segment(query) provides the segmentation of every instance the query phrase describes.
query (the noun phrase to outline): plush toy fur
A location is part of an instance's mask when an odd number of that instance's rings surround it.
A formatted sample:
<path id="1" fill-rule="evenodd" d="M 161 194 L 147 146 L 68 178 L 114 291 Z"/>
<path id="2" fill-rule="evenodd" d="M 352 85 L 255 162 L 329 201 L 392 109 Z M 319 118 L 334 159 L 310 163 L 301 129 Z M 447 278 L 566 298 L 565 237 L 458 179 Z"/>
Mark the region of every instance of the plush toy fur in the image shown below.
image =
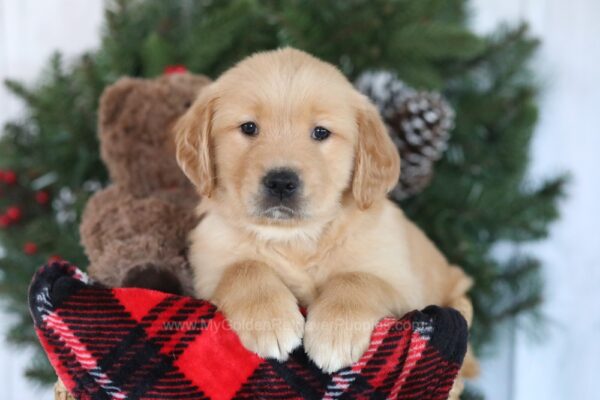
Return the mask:
<path id="1" fill-rule="evenodd" d="M 108 169 L 113 184 L 95 194 L 88 203 L 83 215 L 80 231 L 83 245 L 90 261 L 89 272 L 94 279 L 110 287 L 133 286 L 160 290 L 180 294 L 192 295 L 190 271 L 186 256 L 186 236 L 197 222 L 193 209 L 199 202 L 198 195 L 176 164 L 172 134 L 172 125 L 187 109 L 203 87 L 210 82 L 208 78 L 189 74 L 164 75 L 154 80 L 123 78 L 106 89 L 101 99 L 99 113 L 99 135 L 102 158 Z"/>

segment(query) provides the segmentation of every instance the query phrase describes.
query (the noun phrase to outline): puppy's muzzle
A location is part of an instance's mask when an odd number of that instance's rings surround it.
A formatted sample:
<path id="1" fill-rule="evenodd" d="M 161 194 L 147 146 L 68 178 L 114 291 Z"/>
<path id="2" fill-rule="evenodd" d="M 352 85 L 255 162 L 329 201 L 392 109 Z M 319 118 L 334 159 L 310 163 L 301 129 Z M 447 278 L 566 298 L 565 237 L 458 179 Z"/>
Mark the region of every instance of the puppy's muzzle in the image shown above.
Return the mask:
<path id="1" fill-rule="evenodd" d="M 302 182 L 298 174 L 293 170 L 289 168 L 279 168 L 268 171 L 261 180 L 262 190 L 260 205 L 260 215 L 272 219 L 279 219 L 279 220 L 296 218 L 300 217 L 301 196 Z"/>
<path id="2" fill-rule="evenodd" d="M 271 170 L 266 174 L 262 180 L 262 183 L 265 189 L 265 193 L 269 196 L 282 202 L 287 199 L 291 198 L 296 194 L 301 182 L 297 173 L 290 169 L 285 168 L 283 169 Z"/>

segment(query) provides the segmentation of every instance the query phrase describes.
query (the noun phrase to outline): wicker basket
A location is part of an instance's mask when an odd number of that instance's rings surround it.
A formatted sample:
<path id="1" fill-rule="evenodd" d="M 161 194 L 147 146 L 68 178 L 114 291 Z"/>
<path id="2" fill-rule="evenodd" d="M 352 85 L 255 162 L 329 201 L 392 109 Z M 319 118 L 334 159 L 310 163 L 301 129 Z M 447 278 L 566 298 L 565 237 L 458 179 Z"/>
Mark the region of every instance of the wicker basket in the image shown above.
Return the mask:
<path id="1" fill-rule="evenodd" d="M 72 397 L 65 387 L 61 380 L 59 379 L 56 383 L 54 387 L 55 396 L 55 400 L 77 400 L 73 397 Z"/>

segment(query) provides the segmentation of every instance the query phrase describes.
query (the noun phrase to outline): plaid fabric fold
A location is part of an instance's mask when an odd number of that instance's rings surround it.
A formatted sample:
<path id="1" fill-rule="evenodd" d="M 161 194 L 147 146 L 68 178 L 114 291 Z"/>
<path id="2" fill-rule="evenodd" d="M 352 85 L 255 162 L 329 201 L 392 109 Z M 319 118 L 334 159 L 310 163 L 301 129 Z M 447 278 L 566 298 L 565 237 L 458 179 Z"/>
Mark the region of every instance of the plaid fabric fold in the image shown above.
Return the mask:
<path id="1" fill-rule="evenodd" d="M 29 305 L 38 337 L 58 375 L 75 398 L 83 400 L 120 399 L 446 399 L 459 370 L 466 350 L 467 330 L 465 321 L 457 311 L 433 306 L 409 313 L 402 319 L 384 318 L 374 330 L 370 347 L 356 364 L 330 375 L 322 372 L 308 359 L 302 348 L 297 349 L 285 363 L 261 358 L 245 349 L 222 315 L 209 302 L 144 289 L 128 288 L 107 289 L 90 283 L 85 274 L 67 262 L 55 262 L 41 268 L 34 277 L 29 290 Z"/>

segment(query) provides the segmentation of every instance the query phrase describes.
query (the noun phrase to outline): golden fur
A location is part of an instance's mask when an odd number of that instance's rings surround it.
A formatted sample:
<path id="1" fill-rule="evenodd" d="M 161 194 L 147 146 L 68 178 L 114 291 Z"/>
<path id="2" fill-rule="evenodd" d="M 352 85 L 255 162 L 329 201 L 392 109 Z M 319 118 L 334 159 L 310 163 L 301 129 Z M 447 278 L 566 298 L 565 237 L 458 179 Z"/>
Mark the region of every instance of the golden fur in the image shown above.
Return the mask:
<path id="1" fill-rule="evenodd" d="M 360 94 L 336 68 L 298 50 L 285 49 L 253 55 L 238 64 L 205 89 L 177 126 L 177 159 L 182 169 L 204 197 L 199 207 L 203 219 L 191 234 L 190 261 L 195 272 L 195 287 L 198 296 L 213 301 L 225 314 L 245 346 L 263 356 L 283 360 L 302 340 L 310 357 L 324 370 L 333 371 L 357 361 L 368 345 L 372 328 L 385 315 L 403 316 L 406 312 L 432 304 L 457 307 L 470 323 L 472 315 L 471 304 L 466 295 L 472 281 L 458 268 L 450 265 L 430 241 L 385 195 L 398 181 L 400 170 L 399 156 L 376 109 L 366 97 Z M 293 218 L 267 218 L 257 210 L 260 181 L 268 170 L 289 166 L 299 173 L 303 183 L 301 204 Z M 256 122 L 260 130 L 256 138 L 243 135 L 238 127 L 248 121 Z M 310 138 L 314 126 L 324 126 L 333 133 L 321 143 Z M 298 304 L 308 307 L 306 322 L 298 309 Z"/>

